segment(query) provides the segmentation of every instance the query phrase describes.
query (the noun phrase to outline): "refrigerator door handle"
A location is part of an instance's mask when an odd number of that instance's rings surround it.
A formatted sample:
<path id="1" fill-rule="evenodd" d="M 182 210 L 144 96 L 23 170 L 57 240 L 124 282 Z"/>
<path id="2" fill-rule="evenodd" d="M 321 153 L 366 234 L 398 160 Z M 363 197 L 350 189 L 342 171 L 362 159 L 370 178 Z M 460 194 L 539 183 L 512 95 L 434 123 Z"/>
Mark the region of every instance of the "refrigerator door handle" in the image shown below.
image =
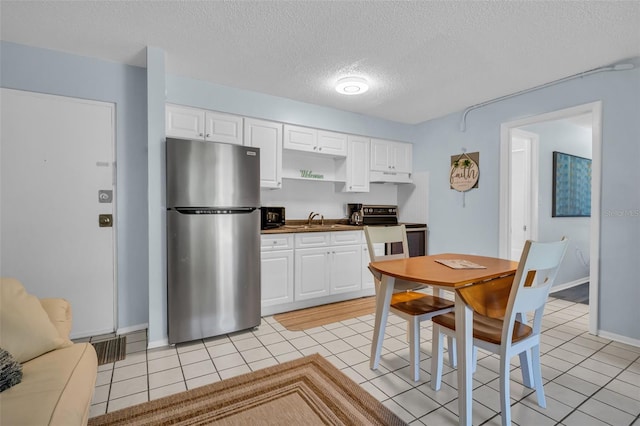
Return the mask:
<path id="1" fill-rule="evenodd" d="M 214 214 L 246 214 L 251 213 L 258 209 L 257 207 L 243 207 L 221 208 L 213 208 L 191 207 L 177 207 L 173 209 L 179 213 L 189 215 L 196 215 L 205 214 L 209 215 Z"/>

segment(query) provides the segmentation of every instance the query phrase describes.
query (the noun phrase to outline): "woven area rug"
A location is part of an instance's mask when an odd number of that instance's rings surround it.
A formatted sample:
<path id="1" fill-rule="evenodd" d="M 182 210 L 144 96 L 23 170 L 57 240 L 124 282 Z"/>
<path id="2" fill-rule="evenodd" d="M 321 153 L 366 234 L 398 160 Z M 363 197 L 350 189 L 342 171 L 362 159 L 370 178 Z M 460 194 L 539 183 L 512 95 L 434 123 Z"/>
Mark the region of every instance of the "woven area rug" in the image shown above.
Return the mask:
<path id="1" fill-rule="evenodd" d="M 98 359 L 98 365 L 101 365 L 126 359 L 126 336 L 120 336 L 113 339 L 95 342 L 91 342 L 95 349 Z"/>
<path id="2" fill-rule="evenodd" d="M 320 355 L 316 354 L 198 388 L 89 419 L 88 426 L 109 425 L 204 425 L 208 424 L 225 425 L 402 425 L 406 424 L 381 403 Z"/>
<path id="3" fill-rule="evenodd" d="M 324 305 L 273 315 L 275 319 L 288 330 L 293 331 L 300 331 L 369 314 L 375 313 L 375 297 L 372 296 Z"/>

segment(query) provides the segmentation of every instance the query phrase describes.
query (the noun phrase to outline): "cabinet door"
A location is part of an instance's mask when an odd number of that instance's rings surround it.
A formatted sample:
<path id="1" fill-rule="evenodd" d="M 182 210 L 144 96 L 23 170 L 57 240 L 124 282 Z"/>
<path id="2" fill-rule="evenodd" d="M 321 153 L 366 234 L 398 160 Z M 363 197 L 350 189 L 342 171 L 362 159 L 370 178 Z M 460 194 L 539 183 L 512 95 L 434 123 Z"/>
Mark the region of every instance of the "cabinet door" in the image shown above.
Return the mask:
<path id="1" fill-rule="evenodd" d="M 392 154 L 393 162 L 392 166 L 394 172 L 408 173 L 412 173 L 412 145 L 407 143 L 401 143 L 393 142 L 390 146 L 392 150 Z"/>
<path id="2" fill-rule="evenodd" d="M 389 142 L 384 140 L 375 139 L 371 139 L 371 160 L 370 169 L 372 170 L 385 172 L 390 170 L 390 165 L 391 161 L 390 156 Z"/>
<path id="3" fill-rule="evenodd" d="M 284 135 L 283 148 L 288 149 L 311 152 L 316 152 L 317 148 L 317 132 L 315 129 L 289 125 L 284 125 Z"/>
<path id="4" fill-rule="evenodd" d="M 352 245 L 348 246 L 336 246 L 331 248 L 331 294 L 360 290 L 362 285 L 361 250 L 361 245 Z"/>
<path id="5" fill-rule="evenodd" d="M 203 110 L 175 105 L 167 104 L 165 109 L 166 111 L 166 117 L 165 121 L 166 127 L 166 136 L 171 137 L 199 140 L 204 140 L 205 118 L 205 114 Z"/>
<path id="6" fill-rule="evenodd" d="M 205 114 L 205 126 L 206 132 L 205 136 L 206 140 L 241 145 L 243 144 L 243 134 L 242 117 L 238 116 L 207 111 Z"/>
<path id="7" fill-rule="evenodd" d="M 347 135 L 345 134 L 321 130 L 317 130 L 318 137 L 317 144 L 317 152 L 338 157 L 347 157 Z"/>
<path id="8" fill-rule="evenodd" d="M 278 250 L 270 252 L 261 252 L 261 306 L 264 307 L 294 302 L 293 293 L 294 257 L 293 250 Z"/>
<path id="9" fill-rule="evenodd" d="M 245 145 L 260 148 L 260 167 L 261 187 L 268 188 L 281 188 L 282 182 L 282 133 L 283 125 L 280 123 L 251 119 L 246 118 L 244 122 L 244 137 Z"/>
<path id="10" fill-rule="evenodd" d="M 345 192 L 370 192 L 369 172 L 370 170 L 369 161 L 370 155 L 369 151 L 370 143 L 370 139 L 357 136 L 348 136 L 348 154 L 346 162 L 346 179 Z"/>
<path id="11" fill-rule="evenodd" d="M 295 249 L 295 270 L 294 299 L 297 301 L 330 295 L 329 278 L 330 280 L 330 253 L 328 248 L 313 248 L 309 249 Z"/>
<path id="12" fill-rule="evenodd" d="M 369 289 L 374 288 L 374 279 L 372 274 L 368 267 L 371 258 L 369 253 L 367 244 L 363 244 L 361 247 L 362 251 L 361 255 L 362 267 L 362 289 Z"/>

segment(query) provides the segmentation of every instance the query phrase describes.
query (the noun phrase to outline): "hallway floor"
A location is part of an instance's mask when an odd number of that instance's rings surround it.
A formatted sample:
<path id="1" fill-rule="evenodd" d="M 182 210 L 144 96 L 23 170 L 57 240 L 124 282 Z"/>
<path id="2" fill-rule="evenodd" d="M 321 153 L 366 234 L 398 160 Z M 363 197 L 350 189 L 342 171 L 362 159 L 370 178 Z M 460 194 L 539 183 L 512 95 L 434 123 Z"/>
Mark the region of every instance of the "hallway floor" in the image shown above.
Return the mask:
<path id="1" fill-rule="evenodd" d="M 127 334 L 127 356 L 125 360 L 100 366 L 90 416 L 95 416 L 211 383 L 313 353 L 320 353 L 408 423 L 415 425 L 440 425 L 457 424 L 456 372 L 445 366 L 442 390 L 435 392 L 430 387 L 431 322 L 422 322 L 421 380 L 413 383 L 409 374 L 409 352 L 405 337 L 405 321 L 390 314 L 386 333 L 380 370 L 369 370 L 369 357 L 374 315 L 365 316 L 300 332 L 289 332 L 270 316 L 263 318 L 262 324 L 255 329 L 169 347 L 146 350 L 146 331 Z M 515 425 L 629 425 L 640 426 L 640 349 L 588 334 L 588 305 L 551 298 L 546 306 L 541 347 L 547 409 L 540 408 L 537 404 L 534 391 L 523 386 L 517 357 L 512 359 L 511 387 L 512 419 Z M 499 358 L 479 350 L 478 365 L 474 378 L 473 425 L 500 425 L 498 372 Z M 94 340 L 113 336 L 97 336 Z"/>

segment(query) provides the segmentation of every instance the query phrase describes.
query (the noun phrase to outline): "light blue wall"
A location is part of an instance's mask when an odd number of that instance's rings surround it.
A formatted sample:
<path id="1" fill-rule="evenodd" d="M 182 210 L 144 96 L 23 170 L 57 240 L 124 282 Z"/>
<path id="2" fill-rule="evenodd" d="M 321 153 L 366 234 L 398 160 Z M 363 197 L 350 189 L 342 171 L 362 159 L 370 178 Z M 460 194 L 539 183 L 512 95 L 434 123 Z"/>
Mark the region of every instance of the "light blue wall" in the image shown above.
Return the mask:
<path id="1" fill-rule="evenodd" d="M 236 89 L 204 81 L 171 75 L 167 75 L 167 102 L 236 114 L 244 116 L 336 131 L 409 142 L 413 142 L 415 135 L 415 126 L 389 121 L 354 113 L 249 91 Z"/>
<path id="2" fill-rule="evenodd" d="M 553 150 L 592 159 L 592 142 L 591 129 L 578 126 L 565 121 L 551 121 L 524 127 L 522 129 L 539 135 L 539 146 L 538 235 L 539 241 L 549 241 L 558 240 L 565 235 L 569 240 L 569 246 L 564 260 L 557 276 L 555 285 L 574 282 L 589 276 L 590 221 L 590 217 L 552 217 Z"/>
<path id="3" fill-rule="evenodd" d="M 417 143 L 414 147 L 414 170 L 430 171 L 431 183 L 429 194 L 430 216 L 430 252 L 462 251 L 493 256 L 498 255 L 499 163 L 500 127 L 502 123 L 601 100 L 603 105 L 602 144 L 602 164 L 600 268 L 600 303 L 599 316 L 600 328 L 610 334 L 640 340 L 640 311 L 637 306 L 640 299 L 640 243 L 640 192 L 638 188 L 640 168 L 635 165 L 640 157 L 640 68 L 628 71 L 602 73 L 589 76 L 492 104 L 473 111 L 468 116 L 466 133 L 459 130 L 461 112 L 418 125 Z M 466 207 L 462 207 L 462 195 L 448 188 L 449 157 L 460 152 L 462 146 L 470 152 L 480 151 L 480 174 L 479 189 L 466 193 Z"/>
<path id="4" fill-rule="evenodd" d="M 146 323 L 148 316 L 147 292 L 148 274 L 147 193 L 147 138 L 146 73 L 145 69 L 47 50 L 29 47 L 3 41 L 0 45 L 0 87 L 116 103 L 116 159 L 117 163 L 116 224 L 117 228 L 118 322 L 119 328 Z"/>
<path id="5" fill-rule="evenodd" d="M 601 293 L 600 326 L 604 331 L 640 340 L 640 311 L 636 307 L 640 292 L 637 278 L 640 274 L 640 191 L 640 168 L 634 166 L 640 156 L 640 68 L 636 70 L 593 75 L 484 107 L 469 114 L 467 132 L 459 132 L 460 113 L 412 126 L 179 77 L 166 75 L 167 101 L 249 116 L 399 140 L 414 141 L 414 171 L 430 171 L 430 252 L 455 251 L 492 255 L 498 254 L 499 153 L 500 123 L 599 100 L 603 102 L 603 158 L 600 272 Z M 149 283 L 149 231 L 154 233 L 159 225 L 149 230 L 149 192 L 158 191 L 158 181 L 148 184 L 147 149 L 147 73 L 144 69 L 51 51 L 2 42 L 0 46 L 0 86 L 10 88 L 91 99 L 116 103 L 117 124 L 116 141 L 118 167 L 117 222 L 119 327 L 127 327 L 147 323 L 149 300 L 157 298 L 165 290 L 164 283 Z M 480 152 L 480 188 L 466 193 L 466 207 L 462 208 L 462 195 L 448 188 L 449 156 L 460 153 L 461 147 Z M 162 314 L 154 312 L 151 327 L 165 328 L 158 323 Z M 150 124 L 156 132 L 163 124 Z M 156 230 L 161 233 L 152 238 L 163 238 L 163 229 Z M 156 92 L 151 99 L 165 95 Z M 164 305 L 152 308 L 164 311 Z M 150 299 L 149 292 L 152 288 L 155 293 Z"/>

